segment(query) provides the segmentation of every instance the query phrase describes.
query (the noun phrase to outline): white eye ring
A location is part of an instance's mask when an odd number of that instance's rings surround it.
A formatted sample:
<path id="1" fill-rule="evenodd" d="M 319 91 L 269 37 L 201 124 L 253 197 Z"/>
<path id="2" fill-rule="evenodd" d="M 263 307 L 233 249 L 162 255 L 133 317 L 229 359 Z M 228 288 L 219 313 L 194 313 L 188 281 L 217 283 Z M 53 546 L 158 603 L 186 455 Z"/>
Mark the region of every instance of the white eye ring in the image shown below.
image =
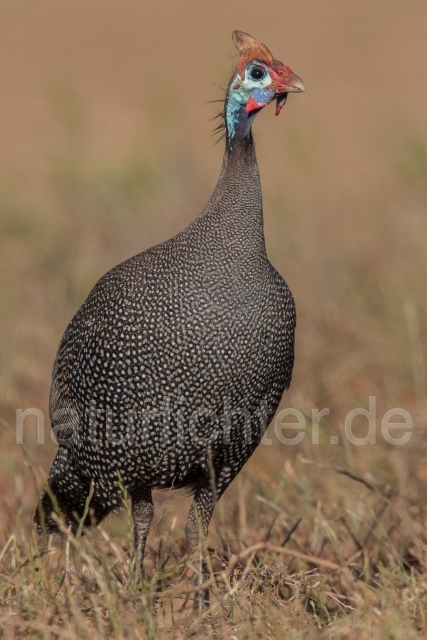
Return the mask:
<path id="1" fill-rule="evenodd" d="M 252 67 L 249 71 L 249 76 L 251 80 L 256 81 L 260 81 L 264 79 L 266 75 L 266 71 L 262 66 L 258 65 Z"/>

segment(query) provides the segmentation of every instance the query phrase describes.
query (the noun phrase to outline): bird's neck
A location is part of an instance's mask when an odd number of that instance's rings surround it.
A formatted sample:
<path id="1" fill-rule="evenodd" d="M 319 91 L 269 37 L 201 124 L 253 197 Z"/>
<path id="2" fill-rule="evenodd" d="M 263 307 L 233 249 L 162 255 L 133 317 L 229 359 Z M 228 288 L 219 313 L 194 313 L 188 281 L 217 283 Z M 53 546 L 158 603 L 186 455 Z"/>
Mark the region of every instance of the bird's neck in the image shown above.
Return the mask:
<path id="1" fill-rule="evenodd" d="M 234 112 L 234 134 L 230 137 L 230 129 L 226 114 L 227 142 L 221 172 L 215 189 L 210 200 L 198 220 L 208 234 L 211 251 L 231 255 L 235 262 L 252 262 L 254 258 L 261 256 L 265 257 L 265 244 L 263 226 L 262 196 L 258 166 L 251 129 L 252 117 L 249 122 L 243 106 Z"/>

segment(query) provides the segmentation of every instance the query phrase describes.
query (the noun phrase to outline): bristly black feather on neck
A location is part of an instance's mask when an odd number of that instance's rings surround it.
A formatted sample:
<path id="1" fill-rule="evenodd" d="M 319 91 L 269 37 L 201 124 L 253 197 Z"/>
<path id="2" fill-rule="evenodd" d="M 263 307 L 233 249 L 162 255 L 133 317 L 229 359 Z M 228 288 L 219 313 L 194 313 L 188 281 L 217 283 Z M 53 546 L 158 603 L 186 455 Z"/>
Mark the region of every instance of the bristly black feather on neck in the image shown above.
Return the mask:
<path id="1" fill-rule="evenodd" d="M 215 122 L 217 124 L 213 130 L 213 134 L 218 136 L 216 143 L 217 144 L 226 137 L 226 126 L 225 113 L 225 109 L 223 109 L 210 119 L 211 122 Z M 217 102 L 223 102 L 222 100 L 220 101 L 214 101 Z"/>

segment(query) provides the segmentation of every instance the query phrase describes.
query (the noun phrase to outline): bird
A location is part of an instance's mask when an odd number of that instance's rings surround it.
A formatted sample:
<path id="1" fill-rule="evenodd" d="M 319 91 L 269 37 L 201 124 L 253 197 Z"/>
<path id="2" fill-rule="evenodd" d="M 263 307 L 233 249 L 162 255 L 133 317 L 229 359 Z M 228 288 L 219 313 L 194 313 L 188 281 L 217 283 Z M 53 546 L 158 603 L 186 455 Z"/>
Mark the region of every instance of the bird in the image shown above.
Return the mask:
<path id="1" fill-rule="evenodd" d="M 197 550 L 206 536 L 215 504 L 257 448 L 292 378 L 296 319 L 295 302 L 286 282 L 268 260 L 263 227 L 262 193 L 252 130 L 255 116 L 274 99 L 278 116 L 290 93 L 306 92 L 304 83 L 290 68 L 275 58 L 264 44 L 242 31 L 233 31 L 232 38 L 239 56 L 227 89 L 219 127 L 225 137 L 225 150 L 218 182 L 205 208 L 187 228 L 170 239 L 122 262 L 101 277 L 71 321 L 60 343 L 53 368 L 50 398 L 50 421 L 59 446 L 34 516 L 40 533 L 59 532 L 59 516 L 74 533 L 81 526 L 95 525 L 123 505 L 123 490 L 130 498 L 137 566 L 142 567 L 147 537 L 154 512 L 152 489 L 185 488 L 193 495 L 185 529 L 188 552 Z"/>

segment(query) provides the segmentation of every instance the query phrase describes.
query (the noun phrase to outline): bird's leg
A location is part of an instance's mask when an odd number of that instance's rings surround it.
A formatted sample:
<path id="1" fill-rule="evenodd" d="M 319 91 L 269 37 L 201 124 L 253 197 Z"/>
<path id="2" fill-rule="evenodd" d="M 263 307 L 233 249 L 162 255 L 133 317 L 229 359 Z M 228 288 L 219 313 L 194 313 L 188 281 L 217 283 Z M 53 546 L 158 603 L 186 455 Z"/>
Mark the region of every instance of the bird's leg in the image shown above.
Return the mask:
<path id="1" fill-rule="evenodd" d="M 214 495 L 208 480 L 206 483 L 198 487 L 188 516 L 185 530 L 189 554 L 198 549 L 198 567 L 197 584 L 202 584 L 209 576 L 207 566 L 203 558 L 203 547 L 201 538 L 207 539 L 209 523 L 215 506 Z M 209 604 L 209 588 L 196 593 L 194 602 L 195 608 L 201 609 L 204 604 Z"/>
<path id="2" fill-rule="evenodd" d="M 141 487 L 131 492 L 132 513 L 134 526 L 134 541 L 136 556 L 134 571 L 135 580 L 138 581 L 139 577 L 139 572 L 142 568 L 145 551 L 146 540 L 154 513 L 151 489 L 146 487 Z"/>

